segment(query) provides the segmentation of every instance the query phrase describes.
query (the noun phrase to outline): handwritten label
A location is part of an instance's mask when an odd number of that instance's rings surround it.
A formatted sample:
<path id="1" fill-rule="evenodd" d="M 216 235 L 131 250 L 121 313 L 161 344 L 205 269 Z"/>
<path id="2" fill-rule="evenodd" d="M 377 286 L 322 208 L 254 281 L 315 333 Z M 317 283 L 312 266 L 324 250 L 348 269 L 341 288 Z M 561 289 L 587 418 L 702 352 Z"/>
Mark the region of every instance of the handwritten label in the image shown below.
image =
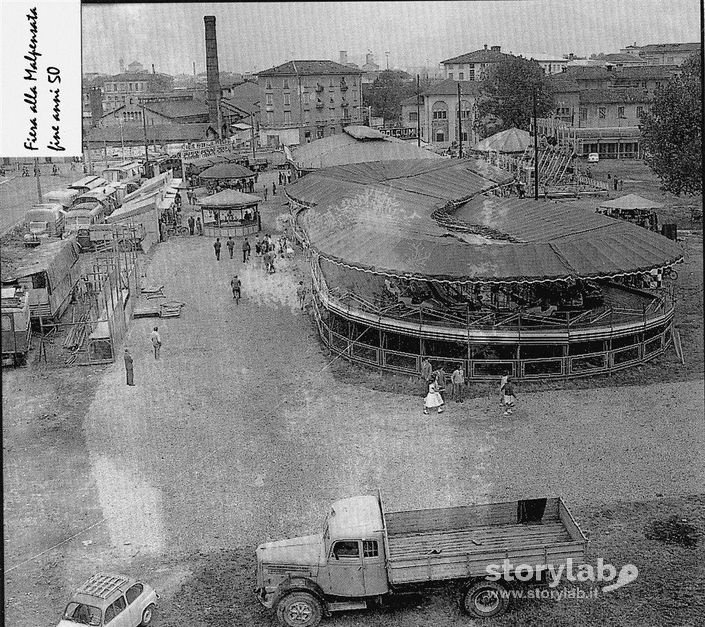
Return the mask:
<path id="1" fill-rule="evenodd" d="M 80 156 L 82 152 L 81 132 L 82 112 L 80 50 L 80 0 L 35 0 L 31 2 L 18 0 L 10 3 L 0 3 L 2 50 L 2 74 L 3 88 L 0 95 L 3 113 L 0 119 L 0 156 L 25 157 Z"/>

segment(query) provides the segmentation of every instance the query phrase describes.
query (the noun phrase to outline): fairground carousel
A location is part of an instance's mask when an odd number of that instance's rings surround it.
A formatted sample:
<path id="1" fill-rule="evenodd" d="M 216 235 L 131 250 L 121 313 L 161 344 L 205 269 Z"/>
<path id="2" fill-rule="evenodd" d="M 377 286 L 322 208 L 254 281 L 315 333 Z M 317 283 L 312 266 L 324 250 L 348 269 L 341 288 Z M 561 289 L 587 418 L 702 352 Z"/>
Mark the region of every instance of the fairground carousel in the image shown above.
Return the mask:
<path id="1" fill-rule="evenodd" d="M 636 365 L 661 355 L 672 342 L 674 301 L 669 269 L 683 259 L 680 247 L 668 238 L 635 225 L 571 205 L 569 201 L 537 200 L 511 195 L 513 176 L 480 160 L 419 160 L 365 163 L 333 167 L 314 172 L 286 187 L 295 233 L 309 253 L 313 309 L 321 340 L 331 351 L 347 359 L 392 371 L 411 374 L 420 372 L 422 358 L 427 355 L 435 367 L 461 364 L 470 379 L 488 379 L 509 373 L 520 379 L 568 378 L 609 372 Z"/>

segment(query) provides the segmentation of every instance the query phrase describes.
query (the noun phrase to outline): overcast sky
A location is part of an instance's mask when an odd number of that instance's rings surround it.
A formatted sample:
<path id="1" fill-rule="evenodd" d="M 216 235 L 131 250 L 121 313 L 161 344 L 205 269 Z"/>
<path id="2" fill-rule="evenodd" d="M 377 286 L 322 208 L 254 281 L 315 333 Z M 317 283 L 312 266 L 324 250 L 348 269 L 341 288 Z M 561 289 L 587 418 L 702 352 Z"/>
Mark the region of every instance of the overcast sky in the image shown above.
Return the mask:
<path id="1" fill-rule="evenodd" d="M 253 73 L 293 59 L 339 59 L 339 51 L 347 49 L 349 62 L 363 63 L 366 51 L 373 51 L 377 63 L 384 69 L 388 50 L 390 67 L 434 65 L 442 60 L 489 45 L 502 45 L 502 52 L 564 54 L 572 52 L 582 56 L 600 52 L 618 52 L 621 47 L 632 44 L 700 41 L 699 0 L 511 0 L 450 2 L 225 3 L 105 4 L 83 5 L 83 72 L 118 73 L 120 57 L 128 64 L 135 60 L 168 74 L 191 73 L 194 60 L 198 72 L 205 72 L 204 15 L 216 15 L 220 70 Z"/>

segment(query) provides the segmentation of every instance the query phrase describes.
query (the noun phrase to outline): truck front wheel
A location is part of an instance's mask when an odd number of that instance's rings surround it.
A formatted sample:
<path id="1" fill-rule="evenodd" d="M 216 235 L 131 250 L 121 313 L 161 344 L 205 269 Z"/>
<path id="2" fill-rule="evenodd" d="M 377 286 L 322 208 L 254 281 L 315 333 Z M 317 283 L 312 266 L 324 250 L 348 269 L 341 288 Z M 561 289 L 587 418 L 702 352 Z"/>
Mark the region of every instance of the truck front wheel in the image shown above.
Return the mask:
<path id="1" fill-rule="evenodd" d="M 280 624 L 286 627 L 316 627 L 320 623 L 322 616 L 322 606 L 318 599 L 312 595 L 306 592 L 294 592 L 281 599 L 277 606 L 277 616 Z"/>
<path id="2" fill-rule="evenodd" d="M 498 583 L 493 581 L 481 581 L 472 585 L 464 592 L 462 600 L 462 605 L 465 612 L 471 615 L 482 618 L 487 618 L 497 616 L 505 612 L 509 605 L 509 599 L 508 592 L 505 587 Z"/>

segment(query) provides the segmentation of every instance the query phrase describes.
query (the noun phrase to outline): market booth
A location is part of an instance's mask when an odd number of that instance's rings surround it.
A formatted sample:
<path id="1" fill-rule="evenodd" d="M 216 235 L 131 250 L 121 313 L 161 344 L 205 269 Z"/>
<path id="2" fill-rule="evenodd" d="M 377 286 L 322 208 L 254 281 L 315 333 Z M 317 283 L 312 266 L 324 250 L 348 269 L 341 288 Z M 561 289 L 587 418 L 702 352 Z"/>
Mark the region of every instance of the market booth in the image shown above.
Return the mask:
<path id="1" fill-rule="evenodd" d="M 200 173 L 198 177 L 201 185 L 205 186 L 210 190 L 218 188 L 216 187 L 233 189 L 240 191 L 251 181 L 253 182 L 256 174 L 251 170 L 241 165 L 234 163 L 222 163 L 217 165 L 212 166 Z"/>
<path id="2" fill-rule="evenodd" d="M 228 189 L 208 197 L 201 199 L 200 203 L 204 235 L 212 237 L 247 236 L 258 233 L 261 229 L 261 219 L 257 204 L 261 201 L 259 196 L 244 193 Z"/>

